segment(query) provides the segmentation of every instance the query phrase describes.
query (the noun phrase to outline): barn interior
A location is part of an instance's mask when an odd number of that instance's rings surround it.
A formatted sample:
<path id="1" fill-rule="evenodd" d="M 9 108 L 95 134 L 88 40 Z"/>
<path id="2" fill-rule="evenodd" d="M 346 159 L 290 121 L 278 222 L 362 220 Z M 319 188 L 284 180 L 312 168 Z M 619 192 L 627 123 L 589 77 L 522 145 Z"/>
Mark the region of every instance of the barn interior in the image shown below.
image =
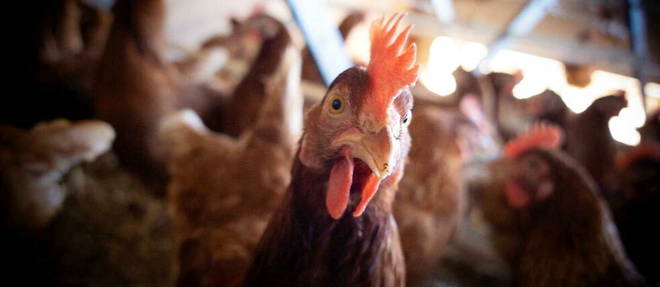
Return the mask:
<path id="1" fill-rule="evenodd" d="M 660 3 L 650 0 L 186 0 L 55 0 L 23 7 L 17 26 L 14 78 L 0 108 L 0 194 L 2 201 L 3 254 L 9 257 L 8 282 L 48 286 L 290 286 L 659 286 L 654 260 L 660 254 L 653 230 L 660 200 Z M 388 92 L 383 126 L 374 130 L 366 111 L 377 96 Z M 380 149 L 366 146 L 375 134 L 389 136 L 384 167 L 380 170 Z M 345 132 L 358 131 L 364 150 L 351 140 L 335 145 Z M 284 240 L 286 236 L 303 239 L 298 246 Z M 384 231 L 363 243 L 371 229 Z M 259 261 L 281 253 L 286 260 Z M 373 218 L 394 222 L 384 227 Z M 300 201 L 309 212 L 297 213 Z"/>

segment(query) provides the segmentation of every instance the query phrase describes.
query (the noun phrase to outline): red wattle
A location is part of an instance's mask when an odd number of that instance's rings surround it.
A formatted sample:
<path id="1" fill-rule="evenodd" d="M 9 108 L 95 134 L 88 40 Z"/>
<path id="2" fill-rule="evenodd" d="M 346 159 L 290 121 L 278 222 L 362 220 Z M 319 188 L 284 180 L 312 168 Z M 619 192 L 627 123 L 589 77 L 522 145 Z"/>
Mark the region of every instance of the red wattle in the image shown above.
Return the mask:
<path id="1" fill-rule="evenodd" d="M 326 196 L 326 208 L 330 216 L 335 219 L 340 219 L 346 209 L 348 204 L 353 175 L 354 167 L 352 158 L 347 154 L 342 158 L 337 160 L 331 169 Z"/>

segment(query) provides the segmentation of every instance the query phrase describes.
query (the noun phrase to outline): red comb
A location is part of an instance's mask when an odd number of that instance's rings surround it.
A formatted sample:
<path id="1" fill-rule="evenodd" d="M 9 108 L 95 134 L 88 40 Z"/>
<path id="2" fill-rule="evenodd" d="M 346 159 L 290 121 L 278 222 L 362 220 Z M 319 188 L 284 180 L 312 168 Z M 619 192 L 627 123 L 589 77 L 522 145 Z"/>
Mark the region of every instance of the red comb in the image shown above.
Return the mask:
<path id="1" fill-rule="evenodd" d="M 406 46 L 411 31 L 413 26 L 409 25 L 399 32 L 399 24 L 406 14 L 402 13 L 396 13 L 386 20 L 382 17 L 372 22 L 370 30 L 371 36 L 371 40 L 370 61 L 367 67 L 367 71 L 371 81 L 371 87 L 372 95 L 370 98 L 375 101 L 376 106 L 382 107 L 386 107 L 397 94 L 400 89 L 416 82 L 419 69 L 419 65 L 415 64 L 416 56 L 416 47 L 414 43 Z"/>
<path id="2" fill-rule="evenodd" d="M 507 143 L 504 149 L 504 155 L 507 157 L 514 157 L 528 150 L 535 148 L 552 148 L 550 149 L 558 148 L 561 142 L 562 137 L 562 133 L 560 129 L 553 125 L 545 123 L 537 123 L 524 133 L 520 135 L 515 139 Z"/>

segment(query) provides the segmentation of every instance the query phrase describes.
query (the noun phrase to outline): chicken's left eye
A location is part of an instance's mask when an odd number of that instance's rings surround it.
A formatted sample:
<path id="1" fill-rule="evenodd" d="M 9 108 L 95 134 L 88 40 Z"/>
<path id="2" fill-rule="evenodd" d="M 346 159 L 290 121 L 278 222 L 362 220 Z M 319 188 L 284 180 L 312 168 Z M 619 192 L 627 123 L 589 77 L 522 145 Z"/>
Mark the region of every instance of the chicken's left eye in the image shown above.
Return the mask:
<path id="1" fill-rule="evenodd" d="M 338 114 L 342 112 L 344 108 L 344 100 L 338 97 L 332 100 L 330 104 L 330 112 L 334 114 Z"/>
<path id="2" fill-rule="evenodd" d="M 403 116 L 402 121 L 403 125 L 405 125 L 409 124 L 411 116 L 412 116 L 412 112 L 410 111 L 409 111 Z"/>

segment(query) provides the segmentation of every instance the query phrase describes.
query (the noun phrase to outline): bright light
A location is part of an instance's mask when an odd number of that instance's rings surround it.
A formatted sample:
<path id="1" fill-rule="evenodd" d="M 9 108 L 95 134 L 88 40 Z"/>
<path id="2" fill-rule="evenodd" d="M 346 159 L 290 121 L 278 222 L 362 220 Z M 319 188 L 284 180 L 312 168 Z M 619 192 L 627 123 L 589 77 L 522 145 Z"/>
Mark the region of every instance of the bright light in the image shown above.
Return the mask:
<path id="1" fill-rule="evenodd" d="M 485 58 L 488 50 L 486 46 L 482 44 L 474 42 L 465 41 L 462 45 L 460 52 L 460 57 L 461 67 L 468 72 L 473 70 L 476 68 L 483 58 Z"/>
<path id="2" fill-rule="evenodd" d="M 371 44 L 370 42 L 369 21 L 364 21 L 353 28 L 345 41 L 345 45 L 347 48 L 347 52 L 353 61 L 359 64 L 367 64 L 369 60 L 370 56 L 370 48 Z"/>
<path id="3" fill-rule="evenodd" d="M 639 133 L 635 128 L 631 129 L 629 125 L 619 116 L 615 116 L 609 120 L 608 124 L 610 132 L 613 138 L 618 141 L 627 145 L 634 146 L 639 144 L 641 138 Z"/>
<path id="4" fill-rule="evenodd" d="M 429 58 L 427 66 L 431 68 L 434 71 L 451 74 L 460 64 L 459 53 L 460 53 L 459 40 L 441 36 L 434 39 L 430 47 Z"/>
<path id="5" fill-rule="evenodd" d="M 447 96 L 453 93 L 456 89 L 456 81 L 453 75 L 449 74 L 440 71 L 436 71 L 429 69 L 427 69 L 422 72 L 420 79 L 422 83 L 426 88 L 432 92 L 441 96 Z"/>
<path id="6" fill-rule="evenodd" d="M 615 140 L 630 145 L 636 145 L 639 141 L 640 136 L 636 129 L 644 124 L 645 114 L 641 100 L 641 90 L 639 82 L 633 78 L 598 70 L 594 71 L 591 76 L 591 83 L 585 87 L 578 87 L 568 84 L 566 80 L 565 68 L 561 62 L 555 60 L 508 50 L 502 50 L 496 54 L 490 62 L 480 68 L 495 72 L 514 73 L 519 70 L 523 71 L 524 79 L 513 88 L 514 97 L 521 99 L 530 97 L 538 94 L 547 88 L 552 90 L 559 94 L 569 109 L 576 113 L 580 113 L 587 109 L 597 98 L 608 95 L 617 90 L 625 90 L 628 106 L 622 110 L 618 116 L 612 118 L 609 123 L 610 132 Z M 660 98 L 660 84 L 650 83 L 644 87 L 647 94 Z"/>
<path id="7" fill-rule="evenodd" d="M 652 83 L 647 83 L 644 88 L 645 94 L 650 97 L 660 99 L 660 84 L 650 82 Z"/>
<path id="8" fill-rule="evenodd" d="M 434 39 L 430 46 L 428 62 L 420 78 L 423 85 L 432 92 L 441 96 L 446 96 L 452 94 L 456 89 L 456 81 L 452 74 L 459 66 L 468 71 L 472 70 L 477 66 L 481 59 L 485 57 L 487 53 L 487 48 L 483 45 L 478 43 L 465 41 L 448 37 L 441 36 Z"/>
<path id="9" fill-rule="evenodd" d="M 542 81 L 538 81 L 532 80 L 535 78 L 529 77 L 524 77 L 522 81 L 517 84 L 512 90 L 513 96 L 519 99 L 524 99 L 529 98 L 535 95 L 537 95 L 544 91 L 548 87 Z"/>
<path id="10" fill-rule="evenodd" d="M 515 86 L 513 90 L 514 97 L 521 99 L 529 98 L 542 92 L 546 89 L 555 86 L 565 86 L 565 70 L 563 64 L 556 60 L 527 54 L 510 50 L 500 50 L 490 61 L 487 66 L 482 68 L 495 72 L 500 72 L 512 74 L 521 70 L 524 76 L 522 81 Z"/>

